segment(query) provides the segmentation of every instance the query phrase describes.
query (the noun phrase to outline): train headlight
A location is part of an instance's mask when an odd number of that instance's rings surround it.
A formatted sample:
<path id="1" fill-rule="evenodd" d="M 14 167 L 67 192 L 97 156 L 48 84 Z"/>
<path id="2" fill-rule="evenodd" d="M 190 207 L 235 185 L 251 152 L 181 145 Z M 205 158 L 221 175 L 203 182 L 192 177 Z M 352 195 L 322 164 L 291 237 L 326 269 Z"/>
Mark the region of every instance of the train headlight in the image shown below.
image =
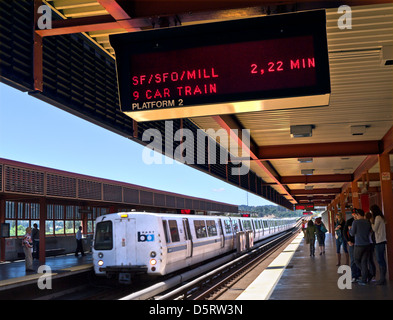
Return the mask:
<path id="1" fill-rule="evenodd" d="M 156 253 L 157 252 L 153 251 L 150 253 L 150 257 L 154 258 L 155 256 L 156 258 Z"/>
<path id="2" fill-rule="evenodd" d="M 104 262 L 101 260 L 100 260 L 97 262 L 98 266 L 103 266 Z"/>
<path id="3" fill-rule="evenodd" d="M 100 252 L 98 254 L 98 258 L 102 259 L 104 255 L 102 254 L 104 253 Z"/>
<path id="4" fill-rule="evenodd" d="M 150 262 L 151 265 L 153 266 L 157 264 L 157 260 L 155 259 L 151 259 Z"/>

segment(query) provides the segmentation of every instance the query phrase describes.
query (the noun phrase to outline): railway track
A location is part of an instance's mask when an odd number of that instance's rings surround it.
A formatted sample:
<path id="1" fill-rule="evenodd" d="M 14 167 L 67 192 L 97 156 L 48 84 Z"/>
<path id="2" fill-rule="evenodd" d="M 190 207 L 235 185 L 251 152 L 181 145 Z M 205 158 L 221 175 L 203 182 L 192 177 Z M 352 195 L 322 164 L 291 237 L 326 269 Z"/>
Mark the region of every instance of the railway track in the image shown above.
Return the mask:
<path id="1" fill-rule="evenodd" d="M 186 279 L 177 284 L 169 279 L 163 285 L 157 284 L 140 292 L 135 292 L 120 299 L 123 300 L 139 300 L 143 299 L 160 300 L 204 300 L 213 296 L 223 288 L 235 279 L 240 277 L 250 270 L 261 261 L 265 259 L 296 232 L 297 234 L 298 228 L 296 227 L 290 230 L 263 241 L 256 247 L 250 251 L 242 255 L 235 258 L 236 255 L 231 255 L 230 262 L 223 263 L 207 271 L 208 267 L 193 277 L 183 277 Z"/>
<path id="2" fill-rule="evenodd" d="M 69 284 L 64 290 L 38 299 L 65 300 L 181 300 L 197 300 L 214 299 L 224 292 L 226 288 L 230 286 L 230 283 L 238 280 L 260 262 L 265 259 L 297 231 L 299 229 L 295 228 L 259 242 L 258 246 L 240 256 L 235 253 L 230 254 L 182 273 L 178 273 L 171 276 L 162 277 L 155 280 L 147 279 L 141 279 L 129 285 L 120 285 L 112 280 L 93 277 L 90 273 L 85 282 L 81 283 L 81 277 L 77 278 L 77 282 L 73 282 L 71 276 Z"/>

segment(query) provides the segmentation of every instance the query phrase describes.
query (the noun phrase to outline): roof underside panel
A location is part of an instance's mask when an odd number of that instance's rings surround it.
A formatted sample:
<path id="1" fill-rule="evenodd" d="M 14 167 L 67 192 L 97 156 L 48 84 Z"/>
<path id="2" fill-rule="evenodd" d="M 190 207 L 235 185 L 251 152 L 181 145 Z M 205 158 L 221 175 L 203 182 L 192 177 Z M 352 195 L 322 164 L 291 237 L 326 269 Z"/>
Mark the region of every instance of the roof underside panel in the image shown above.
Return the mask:
<path id="1" fill-rule="evenodd" d="M 32 90 L 33 86 L 33 79 L 32 75 L 33 71 L 32 56 L 33 39 L 32 35 L 33 15 L 33 3 L 29 0 L 21 0 L 17 1 L 0 1 L 0 74 L 3 81 L 24 91 Z"/>
<path id="2" fill-rule="evenodd" d="M 165 121 L 138 123 L 138 131 L 134 133 L 134 124 L 132 119 L 122 113 L 119 107 L 115 63 L 114 59 L 83 34 L 77 34 L 47 37 L 43 38 L 43 71 L 44 83 L 43 92 L 33 91 L 33 43 L 32 39 L 33 29 L 33 5 L 31 0 L 12 0 L 10 1 L 0 1 L 0 10 L 11 14 L 2 14 L 0 20 L 1 39 L 0 52 L 0 74 L 1 81 L 28 92 L 33 96 L 98 125 L 129 138 L 139 143 L 146 144 L 142 139 L 143 132 L 148 128 L 157 129 L 165 138 Z M 259 175 L 251 171 L 247 175 L 240 176 L 233 174 L 231 169 L 237 166 L 230 162 L 213 164 L 209 165 L 203 160 L 195 158 L 195 162 L 191 166 L 201 171 L 246 190 L 250 191 L 282 206 L 292 209 L 292 204 L 277 191 L 269 185 L 265 185 Z M 181 127 L 190 129 L 194 136 L 194 157 L 197 157 L 197 131 L 199 127 L 193 122 L 187 119 L 173 121 L 173 129 L 175 133 Z M 220 152 L 228 153 L 211 138 L 205 148 L 214 148 L 218 159 Z M 55 2 L 65 10 L 71 1 L 59 1 Z M 88 6 L 91 1 L 78 1 L 73 2 Z M 165 152 L 165 140 L 164 138 L 162 151 Z M 173 151 L 177 147 L 175 141 Z M 205 155 L 210 152 L 206 149 Z"/>
<path id="3" fill-rule="evenodd" d="M 272 14 L 327 6 L 327 32 L 332 93 L 329 106 L 321 107 L 244 113 L 221 118 L 209 117 L 175 120 L 171 122 L 173 132 L 182 128 L 190 129 L 194 137 L 182 146 L 194 153 L 192 167 L 286 207 L 292 208 L 291 190 L 304 190 L 306 185 L 321 190 L 341 189 L 348 178 L 336 182 L 336 176 L 340 175 L 353 178 L 366 163 L 376 164 L 368 172 L 375 173 L 379 172 L 374 152 L 370 149 L 364 154 L 357 149 L 353 154 L 343 155 L 316 156 L 311 163 L 300 163 L 289 147 L 282 147 L 276 157 L 264 158 L 262 153 L 273 155 L 278 146 L 295 146 L 312 153 L 306 144 L 315 145 L 356 142 L 360 144 L 365 141 L 373 147 L 380 142 L 393 124 L 393 79 L 392 66 L 381 66 L 381 56 L 384 46 L 392 46 L 393 18 L 393 4 L 388 1 L 348 1 L 352 6 L 352 29 L 340 30 L 337 26 L 338 17 L 336 1 L 319 2 L 313 1 L 268 1 L 245 2 L 251 4 L 246 8 L 238 9 L 240 1 L 235 4 L 236 10 L 226 5 L 216 11 L 179 13 L 173 26 L 179 22 L 183 25 L 266 14 L 268 8 Z M 129 18 L 132 14 L 122 11 L 113 1 L 89 0 L 49 0 L 45 2 L 54 8 L 56 19 L 89 19 L 114 22 L 113 29 L 65 35 L 45 37 L 43 43 L 43 69 L 44 83 L 43 92 L 34 92 L 33 65 L 33 0 L 0 0 L 0 80 L 71 113 L 142 144 L 148 144 L 141 140 L 146 129 L 156 129 L 165 138 L 166 125 L 164 121 L 137 123 L 120 111 L 118 97 L 114 53 L 109 43 L 108 35 L 130 31 L 137 31 L 161 26 L 159 16 L 139 14 L 144 10 L 149 13 L 155 10 L 171 10 L 164 1 L 157 1 L 158 7 L 147 6 L 148 1 L 128 1 L 136 5 L 134 19 Z M 233 162 L 218 163 L 221 152 L 230 160 L 229 152 L 213 134 L 205 136 L 204 154 L 197 153 L 197 132 L 199 128 L 218 130 L 226 126 L 235 129 L 245 128 L 251 130 L 251 146 L 247 152 L 253 153 L 249 174 L 241 176 L 231 173 L 236 166 Z M 314 128 L 312 138 L 290 139 L 290 126 L 312 124 Z M 303 183 L 302 169 L 314 169 L 313 181 L 322 176 L 325 182 Z M 361 125 L 368 127 L 363 136 L 352 135 L 350 126 Z M 228 145 L 232 154 L 241 154 L 239 142 L 230 140 Z M 217 162 L 208 164 L 208 157 L 213 153 Z M 175 151 L 179 143 L 168 137 Z M 162 140 L 162 153 L 166 152 L 166 139 Z M 195 1 L 184 5 L 195 7 L 201 9 Z M 370 181 L 370 185 L 378 187 L 378 181 Z M 375 5 L 359 6 L 366 3 Z"/>

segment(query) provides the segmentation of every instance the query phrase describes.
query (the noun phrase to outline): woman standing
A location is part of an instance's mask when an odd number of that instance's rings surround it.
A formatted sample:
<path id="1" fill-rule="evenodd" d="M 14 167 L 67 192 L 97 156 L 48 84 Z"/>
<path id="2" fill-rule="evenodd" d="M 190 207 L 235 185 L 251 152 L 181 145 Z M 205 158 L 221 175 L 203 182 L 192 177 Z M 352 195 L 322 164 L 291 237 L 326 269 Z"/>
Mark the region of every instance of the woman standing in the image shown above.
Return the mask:
<path id="1" fill-rule="evenodd" d="M 345 224 L 345 220 L 341 217 L 340 213 L 336 215 L 335 226 L 335 234 L 336 244 L 337 262 L 336 266 L 340 266 L 341 264 L 341 249 L 340 251 L 341 246 L 343 246 L 343 250 L 346 255 L 346 264 L 349 265 L 349 255 L 346 242 L 343 235 L 343 231 Z"/>
<path id="2" fill-rule="evenodd" d="M 25 261 L 26 271 L 34 271 L 32 267 L 33 260 L 32 257 L 32 252 L 33 244 L 31 236 L 31 230 L 33 230 L 29 227 L 26 228 L 26 233 L 22 241 L 23 250 L 25 255 Z"/>
<path id="3" fill-rule="evenodd" d="M 378 285 L 382 285 L 386 284 L 386 273 L 387 269 L 385 255 L 385 248 L 387 240 L 386 239 L 386 225 L 384 216 L 380 208 L 376 205 L 371 205 L 370 212 L 372 213 L 372 217 L 371 221 L 373 230 L 375 234 L 375 249 L 376 257 L 379 267 L 380 274 L 380 278 L 377 282 Z"/>
<path id="4" fill-rule="evenodd" d="M 305 237 L 310 246 L 310 256 L 315 256 L 315 240 L 316 228 L 312 220 L 310 219 L 308 222 L 307 227 L 305 231 Z"/>

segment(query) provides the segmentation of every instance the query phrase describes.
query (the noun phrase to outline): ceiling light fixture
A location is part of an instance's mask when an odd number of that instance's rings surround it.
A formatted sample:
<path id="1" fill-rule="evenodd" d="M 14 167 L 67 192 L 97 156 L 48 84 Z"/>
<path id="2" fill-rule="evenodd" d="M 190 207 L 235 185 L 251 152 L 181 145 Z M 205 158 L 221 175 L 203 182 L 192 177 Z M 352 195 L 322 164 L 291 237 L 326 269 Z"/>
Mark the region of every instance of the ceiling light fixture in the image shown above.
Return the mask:
<path id="1" fill-rule="evenodd" d="M 316 127 L 313 125 L 297 125 L 293 126 L 290 126 L 290 134 L 292 138 L 307 137 L 311 137 L 312 135 L 312 130 Z"/>
<path id="2" fill-rule="evenodd" d="M 383 46 L 381 52 L 381 65 L 384 66 L 389 66 L 393 65 L 393 46 L 391 45 L 386 45 L 388 46 Z"/>
<path id="3" fill-rule="evenodd" d="M 366 129 L 370 127 L 369 125 L 353 125 L 355 126 L 351 126 L 351 134 L 354 136 L 359 135 L 363 135 L 366 131 Z"/>
<path id="4" fill-rule="evenodd" d="M 313 175 L 314 169 L 302 169 L 301 172 L 302 175 Z"/>

